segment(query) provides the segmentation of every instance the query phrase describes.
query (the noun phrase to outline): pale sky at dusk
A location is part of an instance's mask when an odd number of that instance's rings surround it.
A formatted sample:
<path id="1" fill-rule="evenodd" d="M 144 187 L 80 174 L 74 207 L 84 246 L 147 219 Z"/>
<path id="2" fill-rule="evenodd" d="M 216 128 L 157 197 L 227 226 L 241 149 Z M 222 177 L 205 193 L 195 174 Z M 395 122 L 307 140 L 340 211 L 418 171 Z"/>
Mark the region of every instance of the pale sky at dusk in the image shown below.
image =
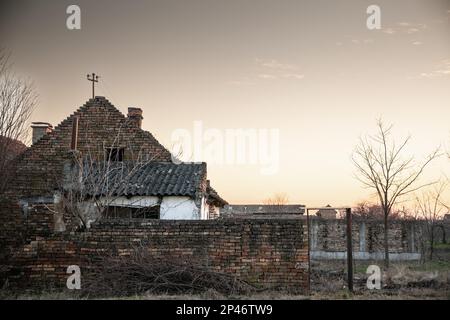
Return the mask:
<path id="1" fill-rule="evenodd" d="M 87 73 L 95 72 L 102 76 L 96 94 L 105 96 L 125 114 L 128 106 L 141 107 L 144 113 L 143 128 L 153 133 L 162 144 L 170 149 L 172 131 L 181 128 L 193 130 L 194 121 L 202 121 L 204 128 L 227 129 L 280 129 L 279 172 L 273 175 L 262 175 L 257 165 L 228 165 L 208 164 L 208 176 L 219 193 L 230 203 L 257 203 L 277 192 L 286 192 L 291 202 L 310 206 L 333 205 L 351 205 L 370 196 L 354 177 L 351 155 L 360 135 L 374 131 L 378 116 L 395 125 L 394 132 L 399 138 L 412 134 L 409 151 L 421 159 L 439 145 L 450 150 L 450 0 L 330 1 L 209 0 L 109 1 L 3 1 L 0 5 L 0 45 L 11 52 L 15 70 L 33 80 L 40 98 L 31 121 L 46 121 L 56 125 L 91 97 L 90 83 L 85 80 Z M 66 7 L 75 3 L 81 7 L 81 30 L 67 30 L 66 25 Z M 432 180 L 444 173 L 450 178 L 450 160 L 442 158 L 433 163 L 422 180 Z M 368 30 L 366 9 L 371 3 L 381 6 L 381 30 Z"/>

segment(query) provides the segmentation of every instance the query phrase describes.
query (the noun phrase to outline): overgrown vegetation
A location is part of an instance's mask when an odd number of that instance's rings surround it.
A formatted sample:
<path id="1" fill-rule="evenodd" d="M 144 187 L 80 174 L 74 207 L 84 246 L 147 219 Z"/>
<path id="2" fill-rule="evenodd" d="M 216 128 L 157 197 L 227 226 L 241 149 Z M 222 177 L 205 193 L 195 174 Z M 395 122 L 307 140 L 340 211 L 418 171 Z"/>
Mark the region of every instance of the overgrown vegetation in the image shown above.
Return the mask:
<path id="1" fill-rule="evenodd" d="M 203 265 L 191 258 L 172 257 L 156 258 L 143 247 L 132 251 L 130 255 L 116 256 L 103 256 L 95 263 L 100 267 L 92 268 L 87 276 L 83 277 L 82 292 L 83 296 L 92 297 L 118 297 L 163 294 L 173 295 L 178 294 L 200 294 L 211 290 L 222 295 L 249 294 L 257 291 L 256 287 L 231 275 L 212 270 L 212 268 Z"/>
<path id="2" fill-rule="evenodd" d="M 389 228 L 389 220 L 392 214 L 392 210 L 399 201 L 405 196 L 413 193 L 424 187 L 433 184 L 431 183 L 419 184 L 419 179 L 422 175 L 425 169 L 432 161 L 440 156 L 439 148 L 430 153 L 422 163 L 416 164 L 414 156 L 405 156 L 405 149 L 410 140 L 410 136 L 398 142 L 392 136 L 392 125 L 385 125 L 381 119 L 377 121 L 377 133 L 374 135 L 369 135 L 360 138 L 359 144 L 356 147 L 352 159 L 356 169 L 356 177 L 361 183 L 365 187 L 374 191 L 383 213 L 384 223 L 384 259 L 385 267 L 389 268 L 389 242 L 388 238 Z"/>
<path id="3" fill-rule="evenodd" d="M 384 261 L 356 261 L 354 269 L 354 294 L 350 294 L 346 288 L 346 265 L 345 261 L 314 261 L 311 270 L 312 292 L 312 299 L 450 299 L 450 260 L 445 258 L 440 260 L 436 258 L 432 261 L 427 261 L 424 263 L 418 261 L 404 262 L 392 262 L 389 269 L 382 271 L 381 290 L 376 289 L 370 290 L 366 287 L 367 277 L 366 271 L 368 266 L 373 264 L 382 266 Z"/>

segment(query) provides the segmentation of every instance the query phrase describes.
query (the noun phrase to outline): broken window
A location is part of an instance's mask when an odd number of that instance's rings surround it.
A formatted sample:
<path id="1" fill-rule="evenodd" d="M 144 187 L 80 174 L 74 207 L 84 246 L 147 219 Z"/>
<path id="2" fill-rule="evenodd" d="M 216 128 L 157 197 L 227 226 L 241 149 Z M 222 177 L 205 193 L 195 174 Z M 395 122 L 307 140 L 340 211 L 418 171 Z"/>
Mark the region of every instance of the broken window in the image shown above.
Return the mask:
<path id="1" fill-rule="evenodd" d="M 107 206 L 104 216 L 109 219 L 160 219 L 160 205 L 155 206 L 139 208 L 135 208 L 118 206 Z"/>
<path id="2" fill-rule="evenodd" d="M 124 148 L 106 148 L 106 157 L 107 161 L 123 161 L 124 155 Z"/>

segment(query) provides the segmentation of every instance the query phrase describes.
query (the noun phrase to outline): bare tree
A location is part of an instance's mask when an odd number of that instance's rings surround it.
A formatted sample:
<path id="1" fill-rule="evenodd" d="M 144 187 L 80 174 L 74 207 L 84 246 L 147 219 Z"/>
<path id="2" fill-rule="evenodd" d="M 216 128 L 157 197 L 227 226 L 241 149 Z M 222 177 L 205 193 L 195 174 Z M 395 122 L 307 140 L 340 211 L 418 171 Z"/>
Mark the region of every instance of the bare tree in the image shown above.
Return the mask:
<path id="1" fill-rule="evenodd" d="M 37 96 L 32 85 L 27 81 L 20 78 L 11 70 L 11 65 L 9 62 L 9 55 L 5 51 L 0 49 L 0 193 L 2 193 L 8 184 L 14 157 L 24 149 L 22 142 L 26 140 L 28 132 L 28 122 L 37 102 Z"/>
<path id="2" fill-rule="evenodd" d="M 91 221 L 95 221 L 107 214 L 106 210 L 120 197 L 124 189 L 128 188 L 135 173 L 145 166 L 151 163 L 157 158 L 157 154 L 149 155 L 141 149 L 128 160 L 116 158 L 120 155 L 102 150 L 96 150 L 91 146 L 87 146 L 88 151 L 82 153 L 78 151 L 73 151 L 73 156 L 71 160 L 66 163 L 63 172 L 64 177 L 58 187 L 60 195 L 60 208 L 62 212 L 54 212 L 60 214 L 67 213 L 71 219 L 75 219 L 74 224 L 82 229 L 88 228 Z M 121 127 L 109 148 L 118 150 L 120 145 Z M 145 210 L 149 210 L 150 206 L 143 208 L 139 208 L 136 203 L 136 209 L 142 209 L 136 213 L 145 215 Z M 153 206 L 159 206 L 158 202 Z"/>
<path id="3" fill-rule="evenodd" d="M 447 156 L 450 161 L 450 146 L 447 152 Z"/>
<path id="4" fill-rule="evenodd" d="M 81 230 L 89 228 L 90 223 L 105 218 L 138 218 L 161 217 L 165 213 L 159 211 L 162 200 L 162 196 L 152 204 L 146 203 L 144 207 L 139 199 L 132 202 L 129 198 L 126 206 L 117 201 L 126 191 L 139 186 L 136 180 L 136 175 L 139 171 L 157 160 L 160 155 L 159 153 L 150 153 L 143 147 L 138 147 L 129 142 L 124 142 L 122 136 L 129 124 L 126 120 L 120 126 L 105 150 L 104 146 L 88 144 L 81 148 L 85 151 L 72 150 L 72 157 L 64 164 L 63 179 L 55 179 L 59 182 L 57 188 L 59 196 L 59 206 L 54 210 L 48 207 L 55 215 L 57 220 L 61 221 L 61 232 L 66 227 L 65 220 L 74 227 Z M 112 150 L 117 151 L 124 148 L 129 151 L 127 159 Z M 184 202 L 165 206 L 166 210 L 180 205 Z"/>
<path id="5" fill-rule="evenodd" d="M 352 216 L 360 218 L 366 220 L 378 220 L 383 219 L 384 215 L 382 207 L 377 203 L 372 203 L 368 201 L 362 201 L 357 204 L 356 207 L 352 208 Z M 391 219 L 403 219 L 407 218 L 408 214 L 406 209 L 402 208 L 401 210 L 392 210 L 390 215 Z"/>
<path id="6" fill-rule="evenodd" d="M 289 203 L 289 198 L 287 194 L 285 193 L 277 193 L 270 197 L 263 200 L 263 204 L 267 205 L 271 205 L 276 206 L 285 205 Z"/>
<path id="7" fill-rule="evenodd" d="M 420 218 L 424 220 L 427 231 L 429 243 L 429 259 L 432 260 L 433 258 L 435 239 L 435 233 L 436 229 L 441 228 L 441 220 L 443 216 L 446 211 L 446 206 L 443 202 L 443 194 L 447 186 L 447 182 L 441 182 L 431 190 L 425 191 L 419 196 L 416 196 L 415 203 L 416 201 L 416 210 Z"/>
<path id="8" fill-rule="evenodd" d="M 381 119 L 377 121 L 377 134 L 362 137 L 354 152 L 352 159 L 357 171 L 356 177 L 365 187 L 375 190 L 378 200 L 383 212 L 384 224 L 384 238 L 385 266 L 389 268 L 388 220 L 393 208 L 402 197 L 430 184 L 418 184 L 418 181 L 425 169 L 432 160 L 439 156 L 439 148 L 429 154 L 422 163 L 416 163 L 413 156 L 404 157 L 405 149 L 410 140 L 409 136 L 397 144 L 391 135 L 392 125 L 385 126 Z"/>

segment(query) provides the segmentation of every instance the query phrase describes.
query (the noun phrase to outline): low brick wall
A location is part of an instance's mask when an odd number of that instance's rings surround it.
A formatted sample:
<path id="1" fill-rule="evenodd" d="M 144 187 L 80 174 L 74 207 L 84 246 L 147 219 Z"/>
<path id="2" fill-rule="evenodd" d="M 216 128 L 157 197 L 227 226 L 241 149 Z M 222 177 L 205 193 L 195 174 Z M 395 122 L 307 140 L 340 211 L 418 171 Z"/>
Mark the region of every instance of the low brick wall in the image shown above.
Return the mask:
<path id="1" fill-rule="evenodd" d="M 31 242 L 23 246 L 11 260 L 9 275 L 9 285 L 23 289 L 64 288 L 68 276 L 66 272 L 68 266 L 75 264 L 80 266 L 82 275 L 92 267 L 91 260 L 103 252 L 115 255 L 127 255 L 137 246 L 146 248 L 156 257 L 172 256 L 193 258 L 214 270 L 235 275 L 239 278 L 261 286 L 298 292 L 306 292 L 308 288 L 308 248 L 306 220 L 218 220 L 196 221 L 166 221 L 162 220 L 148 221 L 107 221 L 95 225 L 87 232 L 56 235 Z"/>
<path id="2" fill-rule="evenodd" d="M 52 212 L 53 204 L 37 204 L 30 206 L 28 212 L 24 213 L 17 201 L 0 199 L 0 265 L 6 264 L 13 253 L 22 245 L 36 239 L 51 236 L 54 229 L 54 216 Z"/>

